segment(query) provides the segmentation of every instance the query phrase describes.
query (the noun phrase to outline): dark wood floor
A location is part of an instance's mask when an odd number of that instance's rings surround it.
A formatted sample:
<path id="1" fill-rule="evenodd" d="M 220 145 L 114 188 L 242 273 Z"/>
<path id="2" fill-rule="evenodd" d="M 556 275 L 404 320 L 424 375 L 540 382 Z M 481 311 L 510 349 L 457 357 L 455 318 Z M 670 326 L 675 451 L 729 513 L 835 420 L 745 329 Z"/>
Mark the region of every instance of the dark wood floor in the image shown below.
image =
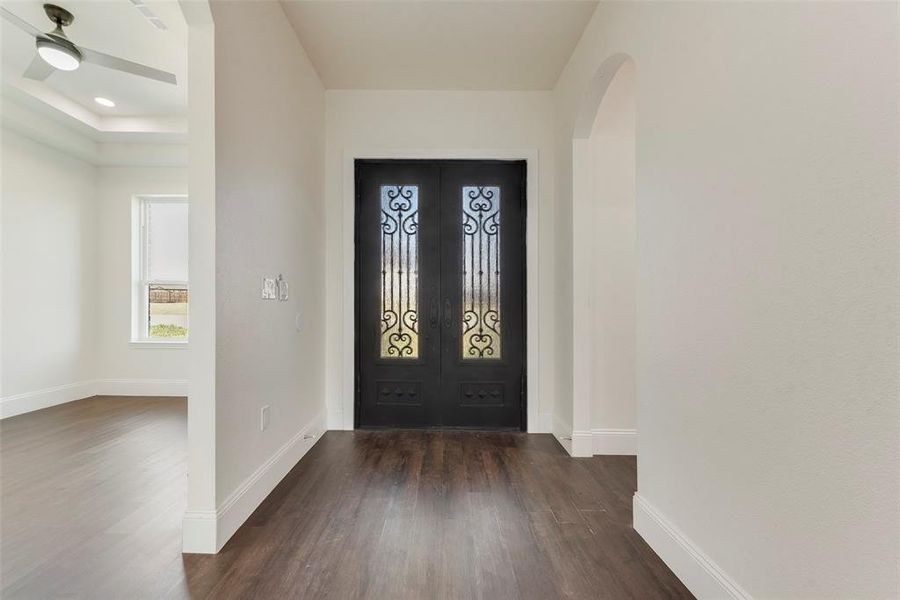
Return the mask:
<path id="1" fill-rule="evenodd" d="M 186 501 L 186 403 L 185 399 L 96 397 L 6 419 L 0 422 L 0 597 L 6 599 L 85 598 L 156 598 L 184 584 L 180 528 Z"/>
<path id="2" fill-rule="evenodd" d="M 635 488 L 635 461 L 628 457 L 570 459 L 551 436 L 510 433 L 433 432 L 327 432 L 217 556 L 180 555 L 180 526 L 186 486 L 184 400 L 94 398 L 2 421 L 2 507 L 0 513 L 3 598 L 370 598 L 374 599 L 503 598 L 690 598 L 684 587 L 631 528 L 631 497 Z"/>

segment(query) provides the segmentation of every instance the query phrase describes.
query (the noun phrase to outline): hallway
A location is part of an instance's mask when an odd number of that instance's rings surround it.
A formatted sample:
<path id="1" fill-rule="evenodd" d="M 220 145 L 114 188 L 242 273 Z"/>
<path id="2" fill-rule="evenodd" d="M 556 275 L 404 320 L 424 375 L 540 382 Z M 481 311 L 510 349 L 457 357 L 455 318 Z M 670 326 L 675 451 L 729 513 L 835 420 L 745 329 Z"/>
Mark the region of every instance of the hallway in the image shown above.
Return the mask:
<path id="1" fill-rule="evenodd" d="M 512 600 L 700 598 L 704 600 L 900 599 L 900 3 L 895 0 L 811 2 L 499 0 L 15 0 L 0 5 L 0 592 L 3 600 L 86 599 Z"/>
<path id="2" fill-rule="evenodd" d="M 185 495 L 184 402 L 180 400 L 97 397 L 3 420 L 3 549 L 17 548 L 16 561 L 4 561 L 4 598 L 67 597 L 192 598 L 565 598 L 687 598 L 691 595 L 631 527 L 631 498 L 636 486 L 633 457 L 569 458 L 551 436 L 503 433 L 400 431 L 327 432 L 217 555 L 180 555 L 180 522 Z M 37 493 L 32 481 L 37 475 L 43 483 Z"/>
<path id="3" fill-rule="evenodd" d="M 216 556 L 188 556 L 190 590 L 199 597 L 410 598 L 657 598 L 690 597 L 689 593 L 630 526 L 631 497 L 635 489 L 635 465 L 633 457 L 570 459 L 549 434 L 400 431 L 328 432 Z"/>

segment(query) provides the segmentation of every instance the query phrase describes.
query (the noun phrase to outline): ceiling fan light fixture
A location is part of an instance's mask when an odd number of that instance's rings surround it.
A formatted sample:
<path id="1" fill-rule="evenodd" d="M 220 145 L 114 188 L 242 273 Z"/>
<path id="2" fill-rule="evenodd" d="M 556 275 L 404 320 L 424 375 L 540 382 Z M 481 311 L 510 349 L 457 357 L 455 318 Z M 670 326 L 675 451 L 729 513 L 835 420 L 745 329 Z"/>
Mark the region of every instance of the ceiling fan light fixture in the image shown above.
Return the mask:
<path id="1" fill-rule="evenodd" d="M 43 60 L 58 70 L 68 71 L 72 71 L 78 68 L 82 59 L 80 52 L 74 46 L 70 47 L 64 43 L 52 38 L 36 38 L 36 44 L 38 53 Z"/>
<path id="2" fill-rule="evenodd" d="M 17 16 L 5 7 L 0 0 L 0 17 L 10 22 L 16 27 L 35 39 L 36 48 L 40 60 L 34 57 L 23 73 L 23 77 L 41 82 L 57 70 L 72 71 L 78 68 L 81 62 L 87 62 L 93 65 L 177 86 L 177 79 L 174 74 L 115 56 L 73 44 L 67 37 L 64 29 L 74 21 L 74 15 L 61 7 L 51 4 L 44 4 L 43 8 L 50 21 L 56 25 L 55 29 L 45 33 Z M 165 24 L 157 19 L 156 26 L 163 29 Z"/>

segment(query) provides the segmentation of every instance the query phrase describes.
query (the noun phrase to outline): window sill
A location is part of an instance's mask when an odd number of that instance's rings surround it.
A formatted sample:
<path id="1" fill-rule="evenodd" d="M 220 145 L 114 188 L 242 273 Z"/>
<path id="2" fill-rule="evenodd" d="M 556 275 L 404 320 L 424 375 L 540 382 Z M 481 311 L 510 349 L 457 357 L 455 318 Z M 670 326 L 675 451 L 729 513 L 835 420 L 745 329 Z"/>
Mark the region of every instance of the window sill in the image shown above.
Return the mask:
<path id="1" fill-rule="evenodd" d="M 130 348 L 147 349 L 188 349 L 188 341 L 167 341 L 145 340 L 133 340 L 129 342 Z"/>

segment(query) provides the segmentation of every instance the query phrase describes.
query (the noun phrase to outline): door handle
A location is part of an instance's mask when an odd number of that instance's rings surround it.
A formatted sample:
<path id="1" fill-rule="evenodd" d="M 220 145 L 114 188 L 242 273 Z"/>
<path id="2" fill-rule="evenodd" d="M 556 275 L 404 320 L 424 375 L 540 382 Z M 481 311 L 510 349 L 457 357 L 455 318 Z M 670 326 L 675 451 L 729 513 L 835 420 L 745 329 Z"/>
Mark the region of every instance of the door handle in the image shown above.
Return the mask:
<path id="1" fill-rule="evenodd" d="M 438 327 L 439 315 L 439 301 L 436 295 L 434 295 L 431 300 L 430 311 L 429 319 L 431 328 L 433 329 Z"/>
<path id="2" fill-rule="evenodd" d="M 446 298 L 444 304 L 444 316 L 443 318 L 444 322 L 444 326 L 446 329 L 450 329 L 452 325 L 451 306 L 449 298 Z"/>

